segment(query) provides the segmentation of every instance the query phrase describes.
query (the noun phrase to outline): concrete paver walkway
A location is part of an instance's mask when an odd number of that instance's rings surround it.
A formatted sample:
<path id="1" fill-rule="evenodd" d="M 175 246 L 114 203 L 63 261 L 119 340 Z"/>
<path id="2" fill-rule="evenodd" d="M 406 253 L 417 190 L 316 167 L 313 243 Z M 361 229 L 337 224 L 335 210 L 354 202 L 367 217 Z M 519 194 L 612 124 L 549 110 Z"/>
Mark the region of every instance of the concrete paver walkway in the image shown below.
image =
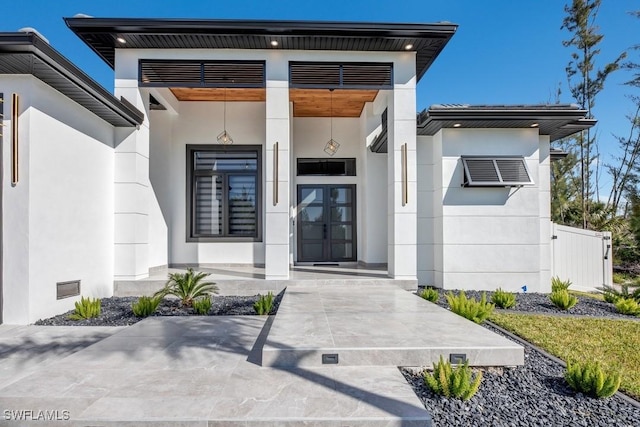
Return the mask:
<path id="1" fill-rule="evenodd" d="M 266 317 L 250 316 L 222 316 L 218 317 L 177 317 L 149 318 L 65 357 L 55 357 L 39 369 L 23 373 L 18 372 L 0 388 L 0 409 L 12 411 L 32 410 L 36 416 L 39 411 L 68 411 L 70 419 L 54 425 L 101 426 L 179 425 L 184 426 L 286 426 L 311 425 L 334 426 L 429 426 L 430 417 L 397 368 L 331 367 L 279 369 L 260 367 L 260 345 L 264 338 Z M 41 426 L 43 421 L 19 421 L 2 419 L 0 425 Z M 10 331 L 0 330 L 0 339 L 4 344 Z M 14 340 L 11 352 L 19 351 L 19 342 Z M 52 347 L 61 336 L 52 333 Z M 84 328 L 66 327 L 70 333 Z"/>
<path id="2" fill-rule="evenodd" d="M 430 426 L 430 416 L 396 366 L 427 365 L 440 354 L 463 351 L 474 364 L 522 364 L 522 348 L 482 328 L 391 284 L 379 283 L 343 285 L 310 281 L 288 288 L 276 316 L 152 317 L 125 328 L 50 327 L 0 327 L 0 425 L 42 426 L 41 417 L 62 417 L 57 426 L 294 426 Z M 338 365 L 321 365 L 321 354 L 335 351 L 340 357 Z"/>

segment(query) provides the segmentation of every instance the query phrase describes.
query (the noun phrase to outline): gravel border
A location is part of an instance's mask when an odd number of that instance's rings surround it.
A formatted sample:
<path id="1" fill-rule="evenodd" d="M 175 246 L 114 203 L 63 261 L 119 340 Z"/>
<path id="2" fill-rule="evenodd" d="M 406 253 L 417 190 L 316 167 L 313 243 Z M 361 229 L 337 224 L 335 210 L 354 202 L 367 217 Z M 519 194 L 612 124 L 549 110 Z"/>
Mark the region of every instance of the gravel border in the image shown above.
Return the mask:
<path id="1" fill-rule="evenodd" d="M 626 315 L 616 312 L 614 305 L 609 303 L 592 298 L 578 295 L 578 302 L 575 306 L 568 310 L 562 310 L 554 306 L 549 299 L 549 294 L 533 293 L 516 293 L 516 306 L 508 310 L 495 309 L 499 312 L 517 313 L 518 312 L 543 314 L 560 315 L 587 316 L 591 317 L 612 318 L 630 320 L 640 320 L 637 316 Z M 440 297 L 436 303 L 440 306 L 445 308 L 449 307 L 445 296 L 449 291 L 438 290 Z M 479 300 L 483 292 L 481 291 L 465 291 L 465 295 Z M 491 301 L 492 291 L 486 291 L 487 301 Z M 458 291 L 451 291 L 456 295 L 460 292 Z"/>
<path id="2" fill-rule="evenodd" d="M 400 368 L 403 374 L 431 415 L 436 426 L 590 426 L 605 426 L 630 427 L 637 426 L 640 419 L 640 403 L 631 404 L 626 396 L 622 397 L 617 394 L 607 399 L 597 399 L 574 393 L 563 379 L 564 367 L 528 344 L 524 346 L 525 354 L 525 365 L 511 368 L 483 368 L 483 379 L 478 393 L 468 401 L 449 399 L 434 394 L 424 383 L 422 376 L 425 368 Z M 488 329 L 520 344 L 520 342 L 500 330 L 487 325 L 483 325 Z"/>
<path id="3" fill-rule="evenodd" d="M 49 318 L 39 320 L 34 324 L 46 326 L 128 326 L 134 324 L 143 319 L 135 316 L 131 308 L 132 305 L 139 297 L 112 297 L 101 299 L 101 315 L 93 319 L 72 320 L 68 317 L 74 310 Z M 257 315 L 252 305 L 258 300 L 259 295 L 251 296 L 221 296 L 215 295 L 212 299 L 212 306 L 207 316 L 238 315 Z M 160 304 L 157 310 L 149 317 L 168 316 L 198 316 L 192 308 L 183 308 L 178 299 L 166 297 Z M 281 291 L 274 299 L 274 306 L 270 314 L 276 314 L 285 291 Z"/>

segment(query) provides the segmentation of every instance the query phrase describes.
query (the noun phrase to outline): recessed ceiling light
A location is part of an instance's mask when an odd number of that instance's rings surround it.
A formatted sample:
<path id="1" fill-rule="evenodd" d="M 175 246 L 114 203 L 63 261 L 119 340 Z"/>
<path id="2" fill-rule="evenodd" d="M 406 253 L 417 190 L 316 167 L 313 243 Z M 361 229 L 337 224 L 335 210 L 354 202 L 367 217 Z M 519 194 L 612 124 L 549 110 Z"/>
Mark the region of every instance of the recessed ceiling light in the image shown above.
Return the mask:
<path id="1" fill-rule="evenodd" d="M 408 44 L 404 46 L 405 50 L 411 50 L 413 48 L 413 44 Z"/>
<path id="2" fill-rule="evenodd" d="M 121 44 L 126 44 L 126 40 L 122 37 L 117 37 L 116 40 L 118 42 Z"/>
<path id="3" fill-rule="evenodd" d="M 455 128 L 458 128 L 462 126 L 462 124 L 460 123 L 457 123 L 453 124 L 454 129 Z"/>
<path id="4" fill-rule="evenodd" d="M 277 44 L 279 44 L 277 40 L 273 40 L 270 42 L 271 46 L 275 47 L 279 45 Z"/>
<path id="5" fill-rule="evenodd" d="M 530 125 L 531 128 L 535 128 L 539 127 L 539 123 L 534 123 Z"/>

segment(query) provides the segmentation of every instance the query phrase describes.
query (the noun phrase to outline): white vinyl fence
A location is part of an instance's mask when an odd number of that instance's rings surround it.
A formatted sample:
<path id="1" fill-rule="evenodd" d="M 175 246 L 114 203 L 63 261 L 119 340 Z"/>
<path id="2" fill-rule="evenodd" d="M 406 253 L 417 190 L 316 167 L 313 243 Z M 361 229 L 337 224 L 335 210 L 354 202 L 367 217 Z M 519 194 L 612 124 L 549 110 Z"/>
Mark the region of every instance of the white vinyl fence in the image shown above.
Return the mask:
<path id="1" fill-rule="evenodd" d="M 604 285 L 612 286 L 612 273 L 613 265 L 612 260 L 611 233 L 586 230 L 560 225 L 553 223 L 552 228 L 552 264 L 551 268 L 552 276 L 557 276 L 563 280 L 571 280 L 573 289 L 579 290 L 585 288 L 600 288 Z"/>

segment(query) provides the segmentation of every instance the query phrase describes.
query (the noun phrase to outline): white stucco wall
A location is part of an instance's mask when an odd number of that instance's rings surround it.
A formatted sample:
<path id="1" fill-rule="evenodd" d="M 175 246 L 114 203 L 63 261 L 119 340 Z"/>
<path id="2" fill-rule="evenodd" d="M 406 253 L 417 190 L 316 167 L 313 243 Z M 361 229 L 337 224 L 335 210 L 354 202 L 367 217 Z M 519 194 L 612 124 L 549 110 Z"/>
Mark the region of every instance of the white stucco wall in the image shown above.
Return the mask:
<path id="1" fill-rule="evenodd" d="M 223 129 L 223 102 L 181 102 L 179 114 L 174 116 L 170 112 L 156 111 L 151 114 L 150 163 L 151 188 L 154 195 L 149 217 L 150 230 L 149 251 L 152 267 L 165 264 L 264 264 L 264 242 L 187 242 L 186 206 L 187 202 L 186 163 L 187 145 L 217 145 L 216 137 Z M 234 140 L 234 145 L 264 145 L 265 135 L 265 104 L 257 102 L 228 102 L 226 109 L 226 128 Z M 265 185 L 263 168 L 263 194 Z"/>
<path id="2" fill-rule="evenodd" d="M 547 279 L 541 277 L 541 270 L 548 270 L 548 234 L 542 228 L 543 222 L 548 222 L 548 167 L 540 167 L 540 154 L 544 149 L 542 165 L 548 165 L 548 138 L 540 138 L 536 129 L 444 129 L 432 138 L 420 138 L 419 161 L 424 172 L 419 175 L 420 195 L 419 222 L 419 267 L 421 284 L 433 284 L 449 289 L 494 289 L 498 287 L 515 292 L 526 286 L 529 292 L 542 291 Z M 524 156 L 535 185 L 518 188 L 461 188 L 463 180 L 462 155 L 505 155 Z M 433 247 L 429 242 L 429 233 L 433 229 Z M 429 173 L 429 164 L 433 164 L 434 176 Z M 442 169 L 438 171 L 440 152 Z M 430 178 L 434 185 L 429 187 Z"/>
<path id="3" fill-rule="evenodd" d="M 1 91 L 19 93 L 21 102 L 20 127 L 20 182 L 13 188 L 10 183 L 10 152 L 6 143 L 3 155 L 4 178 L 3 199 L 5 215 L 3 223 L 3 251 L 4 323 L 25 324 L 72 308 L 78 297 L 56 300 L 56 282 L 80 280 L 82 296 L 103 297 L 112 295 L 113 271 L 113 184 L 114 174 L 113 151 L 114 131 L 112 126 L 35 78 L 30 76 L 2 77 Z"/>
<path id="4" fill-rule="evenodd" d="M 227 107 L 227 128 L 237 144 L 262 144 L 265 148 L 263 152 L 263 208 L 263 238 L 261 242 L 186 242 L 186 180 L 185 157 L 187 144 L 216 144 L 215 137 L 222 129 L 222 103 L 208 102 L 179 102 L 170 95 L 170 112 L 150 112 L 149 174 L 151 179 L 148 214 L 148 237 L 137 240 L 148 246 L 148 267 L 170 264 L 265 264 L 266 226 L 271 186 L 267 184 L 272 174 L 267 173 L 271 160 L 269 148 L 272 143 L 265 121 L 269 120 L 266 103 L 228 102 Z M 297 157 L 327 157 L 323 150 L 328 135 L 329 120 L 320 118 L 293 118 L 291 113 L 287 120 L 291 135 L 291 148 L 286 157 L 280 156 L 281 182 L 291 201 L 286 216 L 295 216 L 296 185 L 308 182 L 335 182 L 356 184 L 358 189 L 358 220 L 361 226 L 358 232 L 358 259 L 368 263 L 387 263 L 387 243 L 388 217 L 386 211 L 388 183 L 386 155 L 372 154 L 367 148 L 372 127 L 359 122 L 371 120 L 378 122 L 388 99 L 380 96 L 375 100 L 378 105 L 360 118 L 346 119 L 334 118 L 334 136 L 341 144 L 338 157 L 357 157 L 358 177 L 295 177 L 295 161 Z M 268 71 L 274 67 L 288 71 L 288 61 L 357 61 L 394 62 L 394 75 L 404 91 L 415 91 L 415 55 L 411 52 L 345 52 L 257 50 L 116 50 L 116 87 L 133 88 L 139 59 L 234 59 L 266 61 Z M 289 261 L 295 261 L 295 246 L 293 221 L 289 221 Z M 365 159 L 372 171 L 364 186 L 362 179 L 366 170 Z M 274 81 L 269 93 L 274 93 L 286 82 Z M 148 93 L 147 89 L 137 88 L 143 99 Z M 155 171 L 157 167 L 169 169 L 164 175 Z M 368 222 L 363 216 L 364 209 L 370 211 Z M 282 182 L 284 175 L 290 176 L 292 182 Z M 278 224 L 278 233 L 288 232 Z M 130 101 L 134 102 L 140 98 L 136 94 Z M 270 214 L 284 214 L 279 211 Z"/>

